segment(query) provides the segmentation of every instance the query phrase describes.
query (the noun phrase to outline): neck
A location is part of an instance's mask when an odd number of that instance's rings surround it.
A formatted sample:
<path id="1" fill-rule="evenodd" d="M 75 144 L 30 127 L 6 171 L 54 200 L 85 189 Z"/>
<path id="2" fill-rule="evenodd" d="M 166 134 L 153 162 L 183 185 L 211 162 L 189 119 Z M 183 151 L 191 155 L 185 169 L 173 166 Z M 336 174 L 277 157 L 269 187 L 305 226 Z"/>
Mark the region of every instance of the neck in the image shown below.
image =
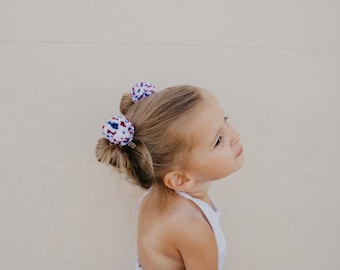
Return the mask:
<path id="1" fill-rule="evenodd" d="M 202 182 L 196 182 L 196 183 L 193 188 L 185 192 L 187 193 L 193 197 L 203 200 L 211 206 L 211 201 L 208 195 L 208 193 L 210 185 L 210 181 L 206 181 Z"/>

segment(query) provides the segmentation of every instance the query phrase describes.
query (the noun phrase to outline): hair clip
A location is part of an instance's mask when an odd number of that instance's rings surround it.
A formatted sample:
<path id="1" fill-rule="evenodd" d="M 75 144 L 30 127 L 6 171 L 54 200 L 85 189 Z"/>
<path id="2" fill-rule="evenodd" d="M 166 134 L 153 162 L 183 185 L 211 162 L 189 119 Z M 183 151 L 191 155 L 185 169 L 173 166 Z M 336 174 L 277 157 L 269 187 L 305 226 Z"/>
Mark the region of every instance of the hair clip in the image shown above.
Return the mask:
<path id="1" fill-rule="evenodd" d="M 119 146 L 123 146 L 127 145 L 131 147 L 131 148 L 135 148 L 136 144 L 132 142 L 134 134 L 134 127 L 132 123 L 127 119 L 123 116 L 114 116 L 105 123 L 102 128 L 103 130 L 103 134 L 110 142 L 111 143 Z"/>
<path id="2" fill-rule="evenodd" d="M 135 103 L 146 97 L 147 97 L 151 95 L 157 91 L 156 87 L 151 83 L 146 81 L 142 81 L 137 83 L 132 87 L 131 92 L 131 97 L 134 103 Z"/>

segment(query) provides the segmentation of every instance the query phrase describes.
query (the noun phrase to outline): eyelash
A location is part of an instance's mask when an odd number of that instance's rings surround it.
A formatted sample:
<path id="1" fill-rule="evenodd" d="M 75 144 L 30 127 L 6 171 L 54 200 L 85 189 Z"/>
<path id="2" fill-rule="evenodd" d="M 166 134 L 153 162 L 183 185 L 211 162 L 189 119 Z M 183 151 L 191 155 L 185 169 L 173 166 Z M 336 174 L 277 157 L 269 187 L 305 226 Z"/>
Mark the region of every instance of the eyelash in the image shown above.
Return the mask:
<path id="1" fill-rule="evenodd" d="M 219 136 L 217 141 L 215 145 L 215 147 L 216 147 L 221 144 L 223 137 L 221 136 Z M 227 122 L 228 116 L 226 117 L 224 117 L 225 122 Z"/>
<path id="2" fill-rule="evenodd" d="M 217 141 L 215 145 L 215 147 L 216 147 L 221 144 L 222 140 L 222 136 L 219 136 Z"/>

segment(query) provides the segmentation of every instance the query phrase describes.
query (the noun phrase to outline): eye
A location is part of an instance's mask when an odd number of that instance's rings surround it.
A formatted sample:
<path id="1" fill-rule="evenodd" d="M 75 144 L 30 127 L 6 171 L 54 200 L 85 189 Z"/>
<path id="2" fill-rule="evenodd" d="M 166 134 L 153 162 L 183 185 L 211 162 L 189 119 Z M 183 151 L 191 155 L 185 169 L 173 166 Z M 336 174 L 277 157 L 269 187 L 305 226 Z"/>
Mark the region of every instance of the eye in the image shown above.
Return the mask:
<path id="1" fill-rule="evenodd" d="M 222 140 L 222 136 L 219 136 L 215 145 L 215 147 L 216 147 L 221 144 Z"/>

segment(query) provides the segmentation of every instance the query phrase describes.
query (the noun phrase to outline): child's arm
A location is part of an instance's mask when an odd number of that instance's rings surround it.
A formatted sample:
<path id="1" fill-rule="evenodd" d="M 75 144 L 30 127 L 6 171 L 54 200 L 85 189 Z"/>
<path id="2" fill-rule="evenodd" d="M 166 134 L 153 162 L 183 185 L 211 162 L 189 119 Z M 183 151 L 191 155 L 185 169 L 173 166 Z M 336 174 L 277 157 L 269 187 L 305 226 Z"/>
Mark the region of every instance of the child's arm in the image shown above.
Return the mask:
<path id="1" fill-rule="evenodd" d="M 188 220 L 183 224 L 179 226 L 181 227 L 177 240 L 178 238 L 177 246 L 181 254 L 184 261 L 186 270 L 218 270 L 218 253 L 216 241 L 212 230 L 210 226 L 206 220 L 200 217 Z"/>

